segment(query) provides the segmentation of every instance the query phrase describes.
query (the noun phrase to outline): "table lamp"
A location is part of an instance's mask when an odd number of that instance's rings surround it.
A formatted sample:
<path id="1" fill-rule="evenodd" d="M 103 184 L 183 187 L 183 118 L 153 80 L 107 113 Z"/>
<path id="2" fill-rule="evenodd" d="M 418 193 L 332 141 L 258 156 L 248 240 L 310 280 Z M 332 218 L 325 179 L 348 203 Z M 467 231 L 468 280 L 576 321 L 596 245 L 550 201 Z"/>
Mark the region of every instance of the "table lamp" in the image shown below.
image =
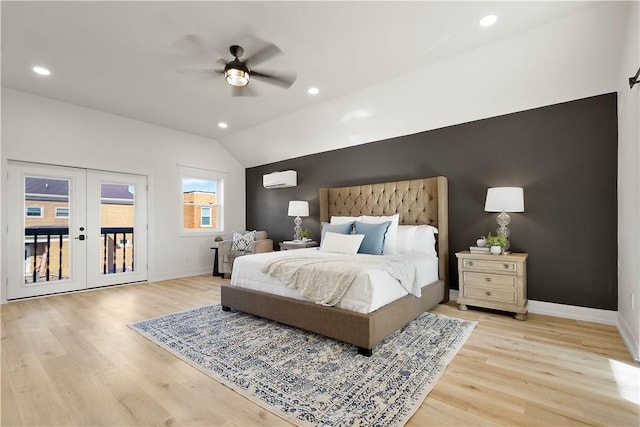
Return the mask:
<path id="1" fill-rule="evenodd" d="M 510 217 L 506 212 L 524 212 L 524 203 L 523 188 L 519 187 L 494 187 L 487 190 L 485 206 L 485 211 L 490 212 L 501 212 L 496 219 L 500 227 L 496 231 L 498 235 L 503 235 L 507 239 L 511 233 L 507 226 L 510 222 Z M 508 238 L 504 250 L 506 250 L 511 246 Z"/>
<path id="2" fill-rule="evenodd" d="M 305 217 L 309 216 L 309 206 L 307 201 L 290 201 L 288 207 L 288 216 L 295 216 L 294 223 L 295 224 L 294 231 L 294 240 L 299 241 L 303 237 L 301 236 L 302 230 L 301 225 L 302 221 L 301 217 Z"/>

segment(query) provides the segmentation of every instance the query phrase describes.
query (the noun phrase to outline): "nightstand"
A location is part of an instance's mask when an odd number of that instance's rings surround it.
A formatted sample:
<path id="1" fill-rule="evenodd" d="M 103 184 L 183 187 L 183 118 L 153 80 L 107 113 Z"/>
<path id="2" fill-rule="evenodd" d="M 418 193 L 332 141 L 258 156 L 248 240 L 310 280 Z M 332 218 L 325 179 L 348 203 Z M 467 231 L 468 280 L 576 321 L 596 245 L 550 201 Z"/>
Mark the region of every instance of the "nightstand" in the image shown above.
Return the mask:
<path id="1" fill-rule="evenodd" d="M 460 310 L 466 310 L 468 305 L 507 311 L 516 313 L 515 318 L 519 320 L 525 320 L 527 312 L 527 287 L 526 260 L 529 254 L 523 253 L 513 253 L 506 255 L 493 255 L 481 253 L 472 253 L 468 251 L 463 251 L 455 254 L 458 259 L 459 291 L 457 302 Z"/>
<path id="2" fill-rule="evenodd" d="M 280 243 L 280 250 L 289 250 L 306 248 L 315 247 L 319 246 L 318 242 L 312 241 L 303 242 L 301 241 L 284 241 Z"/>

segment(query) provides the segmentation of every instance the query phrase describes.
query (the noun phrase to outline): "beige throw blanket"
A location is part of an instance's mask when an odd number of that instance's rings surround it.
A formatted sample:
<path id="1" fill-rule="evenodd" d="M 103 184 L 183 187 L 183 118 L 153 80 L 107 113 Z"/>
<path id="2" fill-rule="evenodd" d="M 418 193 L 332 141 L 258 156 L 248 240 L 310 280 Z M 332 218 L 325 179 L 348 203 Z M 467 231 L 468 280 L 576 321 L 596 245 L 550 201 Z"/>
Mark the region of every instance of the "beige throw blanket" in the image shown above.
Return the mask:
<path id="1" fill-rule="evenodd" d="M 281 281 L 288 287 L 299 291 L 303 297 L 318 304 L 329 306 L 334 306 L 339 302 L 354 282 L 358 275 L 367 269 L 375 268 L 387 271 L 391 276 L 398 280 L 407 291 L 420 298 L 420 286 L 415 282 L 416 272 L 414 266 L 389 257 L 369 255 L 359 255 L 347 258 L 343 257 L 337 258 L 333 256 L 314 255 L 316 256 L 289 256 L 268 261 L 261 271 Z"/>

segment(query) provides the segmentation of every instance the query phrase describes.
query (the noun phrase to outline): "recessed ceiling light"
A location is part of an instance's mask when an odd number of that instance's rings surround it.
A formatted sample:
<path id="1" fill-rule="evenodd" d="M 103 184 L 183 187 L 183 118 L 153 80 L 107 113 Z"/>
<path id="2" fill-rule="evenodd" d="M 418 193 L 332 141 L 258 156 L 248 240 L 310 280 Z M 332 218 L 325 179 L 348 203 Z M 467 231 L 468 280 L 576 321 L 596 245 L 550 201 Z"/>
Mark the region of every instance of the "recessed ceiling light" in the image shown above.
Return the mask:
<path id="1" fill-rule="evenodd" d="M 498 19 L 496 15 L 487 15 L 480 20 L 479 25 L 482 27 L 488 27 L 496 23 Z"/>
<path id="2" fill-rule="evenodd" d="M 34 72 L 40 75 L 47 76 L 49 76 L 51 73 L 49 69 L 39 66 L 34 66 L 32 69 Z"/>
<path id="3" fill-rule="evenodd" d="M 219 127 L 224 129 L 228 127 L 228 124 L 224 122 L 219 122 L 218 125 Z"/>
<path id="4" fill-rule="evenodd" d="M 313 95 L 317 95 L 319 93 L 319 89 L 315 87 L 310 87 L 308 90 L 308 94 Z"/>

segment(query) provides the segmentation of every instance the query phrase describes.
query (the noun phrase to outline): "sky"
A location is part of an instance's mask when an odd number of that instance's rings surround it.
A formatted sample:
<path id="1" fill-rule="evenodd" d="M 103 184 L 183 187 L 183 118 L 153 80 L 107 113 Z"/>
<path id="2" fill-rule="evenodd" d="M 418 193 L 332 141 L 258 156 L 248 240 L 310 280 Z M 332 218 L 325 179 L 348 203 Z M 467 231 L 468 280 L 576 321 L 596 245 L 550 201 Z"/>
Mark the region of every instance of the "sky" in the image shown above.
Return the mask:
<path id="1" fill-rule="evenodd" d="M 183 180 L 183 192 L 196 191 L 216 192 L 216 185 L 215 181 L 211 180 L 202 179 L 198 178 L 184 177 Z"/>

